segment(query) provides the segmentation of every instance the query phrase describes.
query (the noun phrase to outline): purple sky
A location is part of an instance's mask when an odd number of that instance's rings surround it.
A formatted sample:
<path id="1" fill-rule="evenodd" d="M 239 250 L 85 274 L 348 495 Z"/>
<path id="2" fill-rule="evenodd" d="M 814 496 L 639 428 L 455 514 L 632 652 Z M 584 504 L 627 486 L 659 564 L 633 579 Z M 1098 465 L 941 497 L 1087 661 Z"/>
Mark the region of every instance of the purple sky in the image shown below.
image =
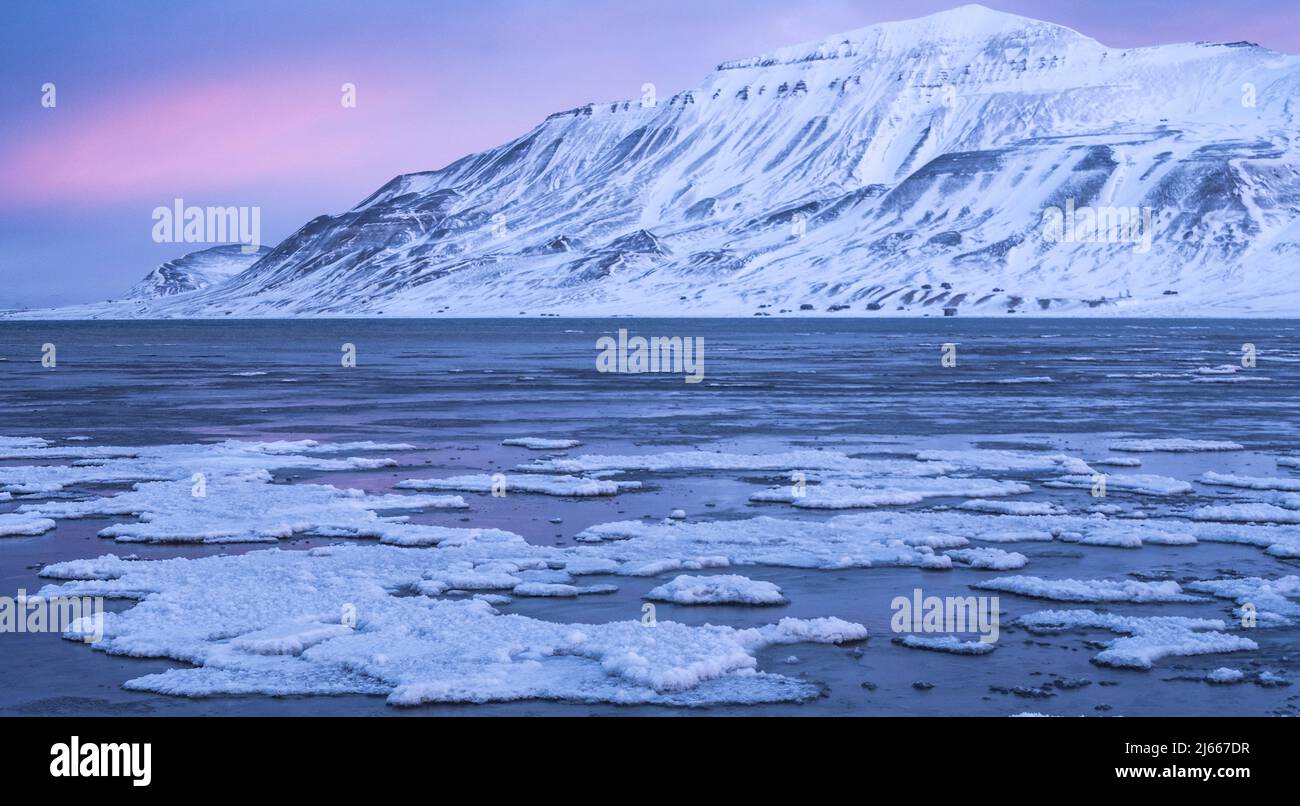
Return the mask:
<path id="1" fill-rule="evenodd" d="M 381 0 L 369 2 L 263 0 L 181 3 L 141 0 L 116 3 L 7 0 L 0 6 L 0 57 L 0 296 L 0 308 L 76 303 L 115 297 L 159 263 L 198 247 L 153 243 L 151 210 L 180 196 L 189 204 L 262 207 L 262 241 L 272 245 L 317 214 L 348 209 L 396 174 L 433 168 L 523 134 L 550 113 L 592 101 L 639 97 L 642 83 L 654 82 L 661 94 L 696 85 L 717 63 L 887 20 L 913 17 L 961 4 L 948 0 Z M 1112 46 L 1247 39 L 1287 53 L 1300 53 L 1300 4 L 1293 0 L 1068 0 L 991 0 L 990 7 L 1067 25 Z M 357 85 L 357 107 L 342 108 L 340 85 Z M 41 85 L 57 84 L 57 107 L 41 107 Z"/>

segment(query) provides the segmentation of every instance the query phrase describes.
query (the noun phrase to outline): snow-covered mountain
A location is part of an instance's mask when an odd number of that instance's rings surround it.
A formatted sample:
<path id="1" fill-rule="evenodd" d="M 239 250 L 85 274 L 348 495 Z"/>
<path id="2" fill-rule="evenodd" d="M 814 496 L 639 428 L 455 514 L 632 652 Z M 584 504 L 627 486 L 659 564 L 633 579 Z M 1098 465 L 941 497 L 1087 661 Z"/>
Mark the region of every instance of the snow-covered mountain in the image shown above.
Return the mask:
<path id="1" fill-rule="evenodd" d="M 130 316 L 530 315 L 543 314 L 742 315 L 839 311 L 838 315 L 909 315 L 1037 313 L 1129 315 L 1284 314 L 1300 311 L 1300 142 L 1300 59 L 1243 42 L 1114 49 L 1069 29 L 972 5 L 914 20 L 875 25 L 748 59 L 724 62 L 695 89 L 643 99 L 597 103 L 558 113 L 512 142 L 433 171 L 396 177 L 348 212 L 313 219 L 240 275 L 208 289 L 120 309 Z M 1135 242 L 1096 242 L 1089 229 L 1049 228 L 1053 209 L 1085 222 L 1089 213 L 1151 215 Z"/>
<path id="2" fill-rule="evenodd" d="M 219 246 L 197 251 L 161 264 L 127 292 L 124 299 L 133 301 L 158 299 L 202 290 L 224 282 L 245 270 L 271 251 L 269 247 L 260 247 L 254 253 L 244 254 L 242 246 L 236 244 Z"/>

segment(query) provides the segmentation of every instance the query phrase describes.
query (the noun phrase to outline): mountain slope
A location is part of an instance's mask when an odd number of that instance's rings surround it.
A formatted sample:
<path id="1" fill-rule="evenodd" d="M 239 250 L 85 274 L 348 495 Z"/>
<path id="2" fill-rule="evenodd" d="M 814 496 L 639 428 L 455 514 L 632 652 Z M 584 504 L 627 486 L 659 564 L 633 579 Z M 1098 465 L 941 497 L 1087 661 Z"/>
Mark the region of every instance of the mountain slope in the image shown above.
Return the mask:
<path id="1" fill-rule="evenodd" d="M 698 88 L 658 99 L 592 104 L 557 114 L 510 143 L 434 171 L 397 177 L 347 213 L 315 218 L 243 273 L 220 286 L 145 305 L 148 316 L 508 315 L 535 314 L 747 315 L 845 307 L 851 313 L 883 315 L 1024 313 L 1187 314 L 1293 313 L 1300 305 L 1300 287 L 1289 270 L 1300 255 L 1300 60 L 1245 43 L 1112 49 L 1069 29 L 973 5 L 914 20 L 876 25 L 750 59 L 722 63 Z M 1149 243 L 1056 241 L 1044 223 L 1046 210 L 1147 208 L 1151 218 Z"/>
<path id="2" fill-rule="evenodd" d="M 214 247 L 190 253 L 182 257 L 161 264 L 127 292 L 125 298 L 132 301 L 151 300 L 194 292 L 218 285 L 242 272 L 271 251 L 268 247 L 259 247 L 255 253 L 245 254 L 241 245 L 235 244 Z"/>

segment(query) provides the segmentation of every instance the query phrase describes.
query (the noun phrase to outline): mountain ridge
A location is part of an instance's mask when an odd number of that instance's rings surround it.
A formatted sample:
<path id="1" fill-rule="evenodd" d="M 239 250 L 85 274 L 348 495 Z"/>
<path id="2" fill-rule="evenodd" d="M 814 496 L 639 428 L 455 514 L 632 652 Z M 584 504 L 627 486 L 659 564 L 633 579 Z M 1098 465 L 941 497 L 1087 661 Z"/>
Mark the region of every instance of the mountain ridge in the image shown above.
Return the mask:
<path id="1" fill-rule="evenodd" d="M 512 141 L 437 169 L 394 177 L 348 212 L 314 218 L 230 281 L 168 299 L 79 309 L 103 316 L 587 315 L 752 315 L 838 311 L 859 315 L 1002 315 L 1006 312 L 1125 315 L 1277 314 L 1296 311 L 1300 290 L 1288 272 L 1300 250 L 1299 59 L 1245 43 L 1111 48 L 1071 29 L 976 5 L 915 19 L 874 25 L 719 65 L 698 87 L 663 98 L 592 103 L 554 114 Z M 1049 210 L 1149 211 L 1147 252 L 1135 240 L 1049 240 Z"/>

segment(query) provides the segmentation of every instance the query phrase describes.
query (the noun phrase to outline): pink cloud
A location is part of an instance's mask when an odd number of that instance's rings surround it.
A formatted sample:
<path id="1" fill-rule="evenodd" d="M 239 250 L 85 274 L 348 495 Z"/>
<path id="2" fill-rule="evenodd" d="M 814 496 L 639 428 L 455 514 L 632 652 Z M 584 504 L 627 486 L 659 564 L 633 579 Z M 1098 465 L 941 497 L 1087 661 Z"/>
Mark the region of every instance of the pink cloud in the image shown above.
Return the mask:
<path id="1" fill-rule="evenodd" d="M 232 191 L 259 182 L 307 178 L 319 186 L 337 186 L 360 176 L 365 187 L 387 179 L 396 166 L 419 156 L 422 132 L 411 121 L 413 110 L 406 102 L 421 95 L 387 79 L 358 80 L 358 107 L 345 109 L 340 102 L 343 78 L 333 73 L 271 73 L 259 71 L 196 84 L 173 84 L 100 103 L 91 108 L 76 108 L 61 99 L 58 109 L 38 111 L 43 115 L 0 156 L 0 184 L 7 189 L 1 202 L 11 207 L 64 203 L 91 204 L 139 200 L 167 200 L 182 193 Z"/>

